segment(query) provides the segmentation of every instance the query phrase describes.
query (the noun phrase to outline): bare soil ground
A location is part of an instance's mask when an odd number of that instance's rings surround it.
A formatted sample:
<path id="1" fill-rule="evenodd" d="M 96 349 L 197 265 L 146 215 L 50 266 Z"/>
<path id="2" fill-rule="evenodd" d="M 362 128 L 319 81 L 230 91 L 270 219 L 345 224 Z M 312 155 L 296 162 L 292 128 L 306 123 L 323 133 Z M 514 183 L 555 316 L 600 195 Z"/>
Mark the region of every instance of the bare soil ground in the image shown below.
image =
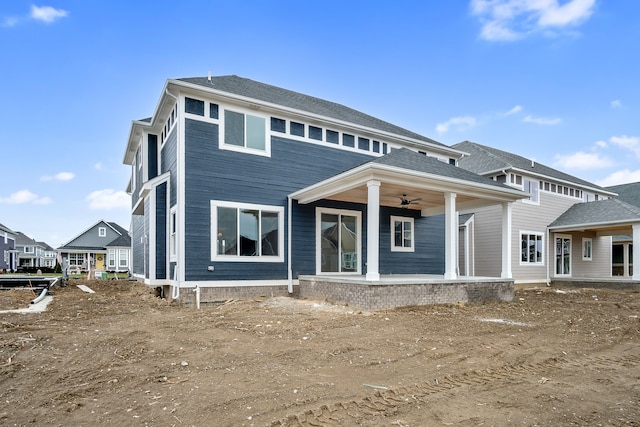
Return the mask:
<path id="1" fill-rule="evenodd" d="M 126 426 L 372 426 L 581 425 L 640 425 L 640 293 L 587 289 L 576 290 L 543 288 L 517 291 L 513 302 L 478 305 L 445 305 L 367 312 L 351 307 L 277 297 L 202 306 L 200 310 L 156 298 L 150 289 L 129 281 L 73 281 L 65 288 L 54 288 L 54 298 L 44 313 L 0 313 L 0 426 L 44 425 L 65 426 L 119 425 Z M 25 291 L 4 291 L 0 296 L 0 309 L 18 308 L 34 297 Z M 97 293 L 84 293 L 75 284 L 86 284 Z"/>

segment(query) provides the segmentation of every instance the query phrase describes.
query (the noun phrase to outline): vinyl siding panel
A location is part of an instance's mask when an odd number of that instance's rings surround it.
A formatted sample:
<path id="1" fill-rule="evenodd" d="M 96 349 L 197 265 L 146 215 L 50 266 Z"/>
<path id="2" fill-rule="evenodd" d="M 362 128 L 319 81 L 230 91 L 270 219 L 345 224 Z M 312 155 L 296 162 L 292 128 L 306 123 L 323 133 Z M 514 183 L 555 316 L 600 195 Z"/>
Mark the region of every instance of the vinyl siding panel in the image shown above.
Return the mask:
<path id="1" fill-rule="evenodd" d="M 144 230 L 144 215 L 133 215 L 131 223 L 132 260 L 132 264 L 131 268 L 133 274 L 140 275 L 144 274 L 144 248 L 143 244 Z"/>
<path id="2" fill-rule="evenodd" d="M 155 279 L 166 279 L 167 271 L 167 225 L 168 217 L 166 201 L 167 203 L 167 183 L 166 182 L 157 186 L 155 190 L 156 196 L 155 223 L 155 235 L 156 239 L 155 246 L 155 255 L 156 259 L 155 274 Z"/>
<path id="3" fill-rule="evenodd" d="M 168 172 L 170 172 L 170 182 L 177 183 L 177 125 L 167 137 L 164 144 L 161 149 L 161 174 Z M 174 206 L 177 201 L 176 185 L 170 185 L 169 191 L 170 206 Z"/>
<path id="4" fill-rule="evenodd" d="M 211 123 L 185 119 L 185 166 L 186 192 L 185 196 L 186 246 L 186 280 L 244 280 L 258 278 L 264 280 L 285 279 L 287 275 L 287 263 L 235 262 L 216 262 L 214 272 L 207 271 L 207 266 L 214 264 L 210 261 L 211 244 L 210 201 L 217 200 L 280 206 L 287 207 L 287 195 L 297 190 L 353 167 L 371 159 L 369 155 L 335 150 L 329 147 L 294 141 L 279 137 L 271 137 L 271 157 L 218 149 L 218 126 Z M 308 260 L 297 264 L 307 272 Z M 286 214 L 285 210 L 285 246 L 282 250 L 286 256 Z"/>

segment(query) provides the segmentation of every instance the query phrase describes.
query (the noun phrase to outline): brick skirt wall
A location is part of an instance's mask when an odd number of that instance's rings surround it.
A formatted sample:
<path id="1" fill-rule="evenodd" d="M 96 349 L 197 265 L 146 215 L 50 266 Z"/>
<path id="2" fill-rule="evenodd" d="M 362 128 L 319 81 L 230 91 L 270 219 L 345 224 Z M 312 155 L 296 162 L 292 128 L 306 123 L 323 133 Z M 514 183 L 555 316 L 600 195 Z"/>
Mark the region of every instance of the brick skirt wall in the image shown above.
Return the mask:
<path id="1" fill-rule="evenodd" d="M 551 286 L 556 287 L 588 288 L 619 290 L 631 290 L 640 291 L 640 281 L 634 281 L 630 279 L 619 279 L 615 278 L 611 279 L 586 279 L 575 278 L 571 279 L 551 279 Z"/>
<path id="2" fill-rule="evenodd" d="M 284 286 L 241 286 L 219 287 L 200 287 L 200 303 L 202 304 L 223 302 L 232 299 L 246 299 L 281 296 L 296 296 L 298 287 L 294 285 L 294 294 L 288 294 L 288 288 L 285 284 Z M 178 300 L 182 304 L 196 304 L 196 295 L 195 288 L 181 288 Z M 170 296 L 170 290 L 166 290 L 165 294 Z"/>
<path id="3" fill-rule="evenodd" d="M 493 301 L 512 301 L 514 296 L 514 281 L 501 279 L 476 281 L 470 280 L 461 281 L 421 282 L 413 280 L 409 283 L 386 283 L 359 281 L 341 281 L 335 278 L 327 279 L 317 276 L 300 276 L 299 281 L 299 297 L 313 299 L 324 299 L 333 303 L 344 303 L 369 310 L 394 308 L 404 306 L 460 303 L 479 303 Z"/>

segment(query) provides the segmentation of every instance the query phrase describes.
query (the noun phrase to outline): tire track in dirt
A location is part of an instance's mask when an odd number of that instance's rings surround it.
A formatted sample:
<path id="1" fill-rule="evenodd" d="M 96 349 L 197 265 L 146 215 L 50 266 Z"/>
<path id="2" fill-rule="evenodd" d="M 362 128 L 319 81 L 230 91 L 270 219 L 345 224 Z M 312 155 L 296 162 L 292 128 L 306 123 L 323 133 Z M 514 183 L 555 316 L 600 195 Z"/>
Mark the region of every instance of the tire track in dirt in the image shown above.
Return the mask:
<path id="1" fill-rule="evenodd" d="M 295 414 L 289 414 L 283 418 L 268 425 L 272 427 L 284 427 L 331 426 L 344 424 L 348 421 L 355 422 L 376 417 L 393 415 L 398 412 L 400 407 L 419 401 L 428 396 L 461 387 L 485 384 L 504 380 L 517 379 L 533 374 L 539 374 L 550 370 L 566 368 L 582 368 L 587 366 L 591 369 L 614 369 L 622 366 L 629 367 L 640 364 L 640 355 L 622 355 L 618 356 L 592 355 L 575 359 L 570 359 L 566 357 L 550 358 L 537 363 L 514 365 L 504 365 L 497 368 L 470 371 L 446 376 L 408 386 L 376 391 L 372 394 L 360 400 L 344 401 L 321 405 L 320 407 Z"/>

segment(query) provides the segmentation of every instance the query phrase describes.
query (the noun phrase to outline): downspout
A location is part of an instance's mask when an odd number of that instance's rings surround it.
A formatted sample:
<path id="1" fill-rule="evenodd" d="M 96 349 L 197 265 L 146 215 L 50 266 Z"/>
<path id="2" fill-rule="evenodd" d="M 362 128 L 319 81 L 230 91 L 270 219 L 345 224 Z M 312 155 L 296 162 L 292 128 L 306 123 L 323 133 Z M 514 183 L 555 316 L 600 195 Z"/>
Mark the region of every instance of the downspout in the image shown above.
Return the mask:
<path id="1" fill-rule="evenodd" d="M 168 88 L 166 88 L 165 91 L 166 94 L 173 98 L 177 102 L 178 99 L 177 96 L 174 95 L 169 92 Z"/>
<path id="2" fill-rule="evenodd" d="M 287 196 L 288 202 L 287 208 L 288 210 L 288 215 L 287 222 L 288 220 L 287 231 L 287 247 L 288 281 L 288 293 L 291 294 L 293 293 L 292 265 L 292 249 L 291 245 L 292 237 L 292 200 L 290 196 Z"/>

